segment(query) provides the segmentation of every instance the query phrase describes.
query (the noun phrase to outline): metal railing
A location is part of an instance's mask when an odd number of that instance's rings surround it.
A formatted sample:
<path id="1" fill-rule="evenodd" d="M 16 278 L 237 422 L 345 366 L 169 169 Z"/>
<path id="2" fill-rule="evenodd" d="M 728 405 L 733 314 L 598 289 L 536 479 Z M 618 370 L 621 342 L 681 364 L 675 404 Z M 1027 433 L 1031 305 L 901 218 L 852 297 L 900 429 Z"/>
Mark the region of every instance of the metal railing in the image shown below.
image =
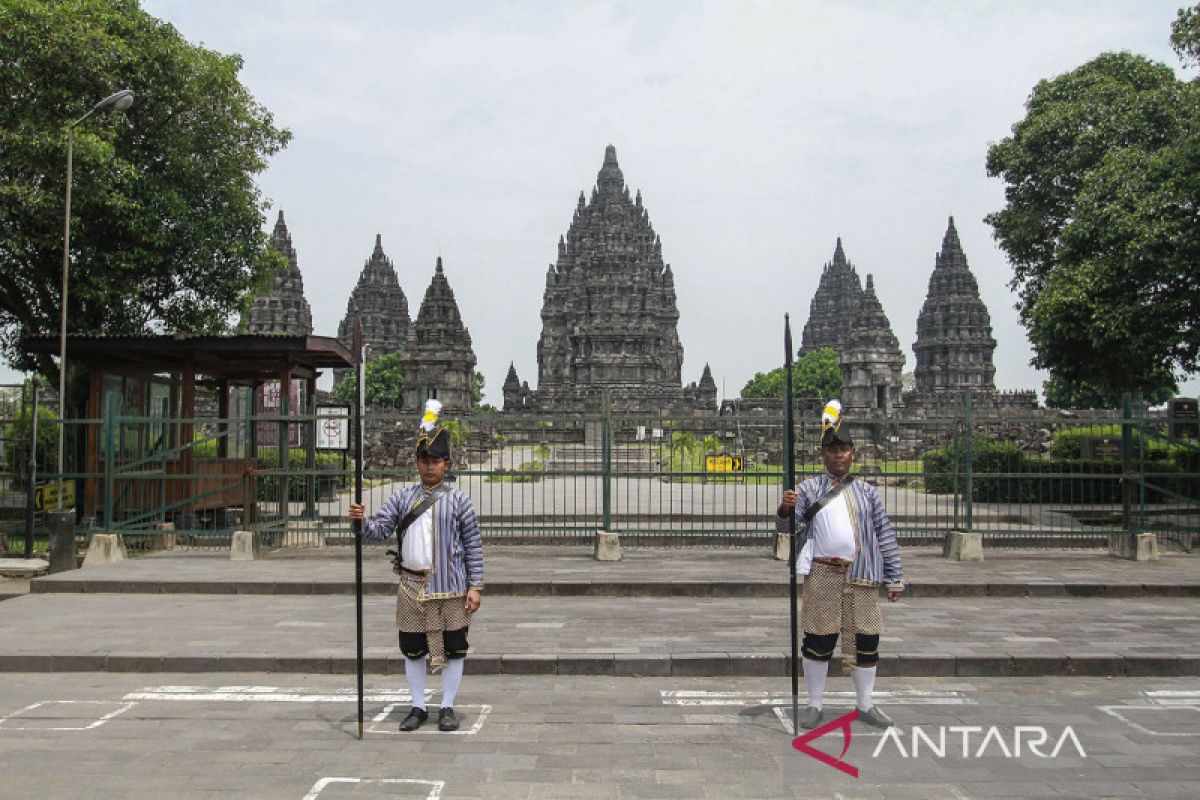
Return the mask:
<path id="1" fill-rule="evenodd" d="M 939 544 L 950 529 L 980 532 L 990 546 L 1100 546 L 1112 535 L 1152 531 L 1189 548 L 1200 527 L 1200 446 L 1167 436 L 1165 420 L 1133 408 L 1059 426 L 1048 449 L 1047 417 L 1035 413 L 979 415 L 968 397 L 937 419 L 852 419 L 857 456 L 855 472 L 878 487 L 900 539 L 909 544 Z M 473 498 L 486 541 L 516 543 L 590 543 L 597 529 L 619 532 L 623 546 L 773 546 L 773 521 L 783 481 L 782 414 L 663 419 L 615 413 L 566 417 L 482 415 L 464 417 L 454 433 L 456 458 L 451 480 Z M 120 415 L 111 401 L 100 419 L 52 421 L 66 438 L 68 457 L 63 479 L 76 483 L 82 535 L 101 530 L 122 532 L 131 546 L 150 549 L 169 531 L 177 546 L 227 548 L 233 529 L 260 530 L 271 545 L 302 546 L 352 544 L 346 512 L 354 470 L 344 451 L 318 451 L 318 427 L 347 418 L 310 413 L 218 419 Z M 410 457 L 411 418 L 388 411 L 366 416 L 365 503 L 376 509 L 390 493 L 415 479 Z M 798 477 L 821 474 L 818 424 L 797 424 Z M 55 482 L 59 476 L 46 473 L 38 481 Z"/>

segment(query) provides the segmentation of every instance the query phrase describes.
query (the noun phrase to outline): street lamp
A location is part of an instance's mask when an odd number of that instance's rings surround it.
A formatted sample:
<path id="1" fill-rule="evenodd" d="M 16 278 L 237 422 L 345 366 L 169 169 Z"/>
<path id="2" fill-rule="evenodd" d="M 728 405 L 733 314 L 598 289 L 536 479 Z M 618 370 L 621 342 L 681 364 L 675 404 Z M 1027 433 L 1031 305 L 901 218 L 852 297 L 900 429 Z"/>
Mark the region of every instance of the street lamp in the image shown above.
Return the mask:
<path id="1" fill-rule="evenodd" d="M 57 454 L 58 485 L 56 507 L 62 510 L 63 487 L 66 398 L 65 394 L 68 287 L 71 208 L 71 197 L 73 178 L 73 137 L 75 128 L 94 113 L 110 111 L 126 112 L 134 100 L 134 93 L 128 89 L 122 89 L 99 101 L 85 114 L 67 125 L 67 154 L 62 269 L 62 290 L 60 330 L 60 369 L 58 389 L 60 421 Z"/>

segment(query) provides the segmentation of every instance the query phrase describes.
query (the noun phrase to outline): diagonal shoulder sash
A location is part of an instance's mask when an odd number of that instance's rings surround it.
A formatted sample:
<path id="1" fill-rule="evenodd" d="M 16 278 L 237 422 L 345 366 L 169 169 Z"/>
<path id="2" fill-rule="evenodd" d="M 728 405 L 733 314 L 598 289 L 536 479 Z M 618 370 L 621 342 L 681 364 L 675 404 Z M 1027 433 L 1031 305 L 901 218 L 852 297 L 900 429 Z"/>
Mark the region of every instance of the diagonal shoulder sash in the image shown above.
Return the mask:
<path id="1" fill-rule="evenodd" d="M 444 488 L 440 486 L 435 489 L 423 500 L 409 511 L 401 520 L 397 525 L 396 532 L 398 539 L 402 539 L 403 534 L 412 523 L 430 508 L 441 497 L 444 492 Z"/>
<path id="2" fill-rule="evenodd" d="M 853 479 L 849 474 L 846 478 L 838 482 L 816 502 L 808 507 L 803 516 L 803 520 L 806 525 L 811 523 L 812 519 L 841 493 L 844 489 Z"/>

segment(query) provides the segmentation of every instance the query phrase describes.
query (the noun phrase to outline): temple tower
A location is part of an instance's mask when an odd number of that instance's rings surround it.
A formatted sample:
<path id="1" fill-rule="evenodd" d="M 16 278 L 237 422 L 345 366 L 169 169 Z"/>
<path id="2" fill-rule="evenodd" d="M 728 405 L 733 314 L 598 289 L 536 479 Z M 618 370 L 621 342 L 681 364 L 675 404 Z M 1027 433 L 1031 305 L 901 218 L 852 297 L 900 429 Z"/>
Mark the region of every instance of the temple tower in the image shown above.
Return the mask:
<path id="1" fill-rule="evenodd" d="M 409 331 L 410 321 L 407 300 L 401 288 L 392 262 L 384 253 L 381 243 L 381 236 L 377 234 L 373 252 L 362 268 L 357 284 L 348 301 L 346 313 L 338 327 L 337 337 L 348 349 L 353 347 L 354 320 L 356 313 L 362 317 L 363 342 L 369 346 L 368 360 L 384 355 L 398 352 L 402 349 Z M 335 383 L 350 370 L 334 370 Z"/>
<path id="2" fill-rule="evenodd" d="M 446 413 L 463 413 L 473 408 L 472 386 L 476 363 L 470 335 L 462 320 L 454 294 L 445 276 L 441 257 L 436 262 L 435 273 L 422 301 L 416 321 L 411 325 L 400 357 L 400 363 L 404 373 L 403 407 L 407 409 L 420 409 L 427 398 L 436 398 L 442 402 Z"/>
<path id="3" fill-rule="evenodd" d="M 902 373 L 905 358 L 875 291 L 872 276 L 868 273 L 866 287 L 858 311 L 840 349 L 839 362 L 843 376 L 842 401 L 847 407 L 870 410 L 883 415 L 891 415 L 894 409 L 901 405 Z"/>
<path id="4" fill-rule="evenodd" d="M 313 330 L 310 306 L 304 295 L 303 281 L 298 265 L 297 256 L 281 209 L 270 238 L 270 245 L 287 259 L 287 267 L 273 277 L 270 288 L 256 295 L 244 320 L 242 328 L 249 334 L 272 334 L 294 336 L 308 336 Z"/>
<path id="5" fill-rule="evenodd" d="M 672 269 L 663 262 L 661 241 L 653 228 L 639 192 L 631 198 L 613 146 L 609 145 L 589 201 L 581 191 L 568 231 L 559 241 L 557 262 L 548 267 L 542 312 L 543 329 L 538 344 L 538 385 L 533 402 L 539 410 L 564 413 L 598 409 L 606 390 L 628 410 L 678 414 L 699 410 L 693 398 L 681 385 L 683 349 L 677 334 L 678 313 Z M 715 411 L 715 391 L 701 410 Z"/>
<path id="6" fill-rule="evenodd" d="M 968 390 L 987 393 L 995 392 L 993 354 L 996 344 L 990 324 L 990 315 L 980 297 L 977 283 L 969 267 L 951 216 L 940 253 L 935 256 L 935 266 L 929 281 L 928 294 L 917 321 L 917 337 L 913 347 L 916 357 L 915 377 L 917 393 L 927 395 Z"/>
<path id="7" fill-rule="evenodd" d="M 825 263 L 819 283 L 810 303 L 809 315 L 802 332 L 801 345 L 797 355 L 802 356 L 821 347 L 831 347 L 840 354 L 844 348 L 847 323 L 854 319 L 863 296 L 862 286 L 854 266 L 846 259 L 840 237 L 837 241 L 832 261 Z"/>

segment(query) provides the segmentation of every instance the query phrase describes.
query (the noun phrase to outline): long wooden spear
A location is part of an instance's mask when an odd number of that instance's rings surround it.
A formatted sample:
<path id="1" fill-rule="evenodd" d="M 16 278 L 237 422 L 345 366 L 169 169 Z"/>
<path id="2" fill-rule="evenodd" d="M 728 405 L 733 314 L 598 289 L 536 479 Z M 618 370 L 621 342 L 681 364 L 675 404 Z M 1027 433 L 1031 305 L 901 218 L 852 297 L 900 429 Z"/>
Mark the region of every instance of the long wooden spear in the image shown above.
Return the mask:
<path id="1" fill-rule="evenodd" d="M 798 628 L 798 598 L 796 568 L 798 553 L 795 515 L 794 510 L 789 516 L 789 538 L 790 546 L 788 563 L 790 583 L 791 678 L 793 735 L 799 735 L 798 718 L 799 670 Z M 785 361 L 785 490 L 795 489 L 795 445 L 793 379 L 792 375 L 793 361 L 793 350 L 789 315 L 785 313 L 785 331 L 784 335 Z"/>
<path id="2" fill-rule="evenodd" d="M 363 582 L 362 569 L 363 556 L 362 541 L 363 522 L 355 519 L 352 523 L 355 546 L 356 628 L 357 715 L 358 723 L 358 738 L 362 741 L 364 734 Z M 364 363 L 361 318 L 356 316 L 353 335 L 353 347 L 356 366 L 357 388 L 355 403 L 354 425 L 355 475 L 354 502 L 361 505 L 363 501 L 363 423 L 365 388 L 365 367 Z"/>

